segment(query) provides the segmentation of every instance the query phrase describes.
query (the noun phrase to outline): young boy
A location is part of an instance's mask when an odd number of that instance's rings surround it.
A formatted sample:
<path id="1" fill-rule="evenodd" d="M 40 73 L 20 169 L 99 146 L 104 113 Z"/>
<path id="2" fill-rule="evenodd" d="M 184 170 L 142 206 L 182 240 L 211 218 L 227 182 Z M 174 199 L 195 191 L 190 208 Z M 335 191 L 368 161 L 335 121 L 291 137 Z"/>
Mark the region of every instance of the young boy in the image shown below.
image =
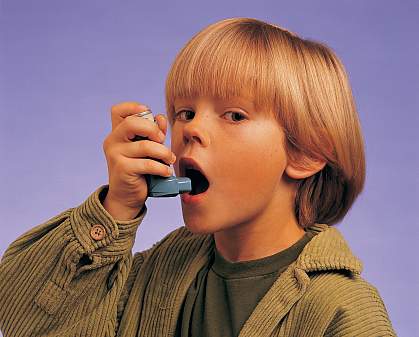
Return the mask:
<path id="1" fill-rule="evenodd" d="M 333 225 L 343 218 L 363 188 L 365 176 L 365 162 L 362 135 L 348 80 L 341 62 L 327 46 L 316 42 L 305 40 L 282 28 L 253 19 L 235 18 L 220 21 L 199 32 L 180 52 L 170 70 L 166 84 L 166 104 L 171 131 L 171 152 L 163 144 L 168 123 L 162 115 L 156 117 L 157 124 L 135 116 L 148 107 L 134 102 L 125 102 L 112 107 L 113 130 L 104 142 L 110 184 L 99 187 L 82 205 L 67 210 L 23 235 L 10 245 L 0 264 L 0 326 L 5 336 L 241 336 L 395 336 L 384 304 L 376 288 L 361 278 L 362 263 L 351 251 L 341 234 Z M 168 165 L 173 164 L 177 176 L 190 175 L 195 189 L 189 194 L 181 194 L 184 224 L 147 250 L 131 256 L 136 230 L 146 214 L 147 187 L 144 174 L 169 176 Z M 131 142 L 136 134 L 150 139 Z"/>

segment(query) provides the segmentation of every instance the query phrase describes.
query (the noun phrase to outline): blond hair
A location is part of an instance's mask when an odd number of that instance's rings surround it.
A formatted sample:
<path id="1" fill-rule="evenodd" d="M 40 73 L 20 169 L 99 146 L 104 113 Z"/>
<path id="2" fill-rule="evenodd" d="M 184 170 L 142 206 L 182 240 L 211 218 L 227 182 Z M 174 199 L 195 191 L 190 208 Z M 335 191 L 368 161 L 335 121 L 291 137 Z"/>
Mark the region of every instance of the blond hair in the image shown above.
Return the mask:
<path id="1" fill-rule="evenodd" d="M 289 160 L 296 165 L 303 166 L 309 163 L 306 159 L 327 162 L 323 169 L 310 177 L 299 180 L 295 200 L 295 215 L 301 227 L 308 227 L 316 223 L 336 224 L 344 217 L 363 188 L 365 179 L 365 161 L 364 146 L 360 124 L 348 78 L 343 65 L 333 51 L 325 44 L 302 38 L 281 27 L 251 18 L 231 18 L 212 24 L 195 35 L 178 54 L 169 72 L 166 83 L 166 110 L 171 123 L 174 112 L 174 99 L 184 97 L 210 96 L 225 99 L 249 94 L 258 110 L 272 111 L 286 136 L 285 148 Z"/>

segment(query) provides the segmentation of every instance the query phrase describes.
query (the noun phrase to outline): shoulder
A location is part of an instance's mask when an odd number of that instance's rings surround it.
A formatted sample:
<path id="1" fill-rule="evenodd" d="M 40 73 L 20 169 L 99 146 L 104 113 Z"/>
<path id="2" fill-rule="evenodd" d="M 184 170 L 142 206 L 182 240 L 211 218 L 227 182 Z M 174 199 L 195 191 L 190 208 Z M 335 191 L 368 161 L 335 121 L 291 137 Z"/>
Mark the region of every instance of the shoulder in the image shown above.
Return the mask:
<path id="1" fill-rule="evenodd" d="M 307 296 L 318 300 L 325 299 L 341 307 L 356 306 L 361 303 L 374 304 L 374 303 L 381 304 L 381 298 L 376 287 L 364 279 L 361 275 L 363 267 L 362 261 L 358 257 L 354 255 L 347 242 L 340 231 L 336 228 L 325 224 L 318 224 L 310 228 L 314 236 L 300 255 L 296 262 L 296 268 L 304 271 L 310 280 L 307 285 Z"/>
<path id="2" fill-rule="evenodd" d="M 377 288 L 359 275 L 346 271 L 325 271 L 323 272 L 315 272 L 309 274 L 310 281 L 307 287 L 307 290 L 301 299 L 301 306 L 305 308 L 312 309 L 317 312 L 323 312 L 328 318 L 329 322 L 326 335 L 352 336 L 355 332 L 357 336 L 395 336 L 387 310 Z"/>
<path id="3" fill-rule="evenodd" d="M 310 279 L 306 293 L 308 297 L 319 299 L 324 299 L 337 305 L 342 306 L 352 305 L 355 303 L 377 301 L 380 297 L 377 288 L 357 274 L 351 272 L 346 270 L 336 270 L 332 271 L 319 271 L 308 273 Z"/>
<path id="4" fill-rule="evenodd" d="M 337 335 L 342 336 L 393 336 L 393 332 L 386 308 L 377 288 L 361 277 L 363 266 L 361 261 L 352 252 L 346 240 L 337 228 L 324 224 L 317 224 L 309 228 L 315 235 L 305 247 L 295 263 L 295 272 L 303 278 L 306 289 L 299 301 L 298 307 L 304 312 L 304 317 L 321 317 L 323 323 L 327 324 L 331 336 Z M 362 328 L 365 333 L 355 330 L 355 327 Z"/>

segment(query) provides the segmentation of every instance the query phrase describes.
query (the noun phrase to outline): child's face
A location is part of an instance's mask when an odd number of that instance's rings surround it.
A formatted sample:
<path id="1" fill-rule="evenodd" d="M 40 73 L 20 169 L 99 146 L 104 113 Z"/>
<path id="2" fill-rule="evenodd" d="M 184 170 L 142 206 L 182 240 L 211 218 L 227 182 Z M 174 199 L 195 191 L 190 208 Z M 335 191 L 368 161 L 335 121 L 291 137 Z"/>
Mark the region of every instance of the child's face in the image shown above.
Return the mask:
<path id="1" fill-rule="evenodd" d="M 226 101 L 217 100 L 207 97 L 200 97 L 196 99 L 176 99 L 175 104 L 175 113 L 171 133 L 171 147 L 177 158 L 174 168 L 177 176 L 180 176 L 179 160 L 183 157 L 192 157 L 199 164 L 211 184 L 199 202 L 186 204 L 182 199 L 183 218 L 188 229 L 195 233 L 211 233 L 242 224 L 252 225 L 261 219 L 272 221 L 283 213 L 292 212 L 293 206 L 292 192 L 289 180 L 282 178 L 287 162 L 284 146 L 284 133 L 272 114 L 262 111 L 256 111 L 250 99 L 242 98 Z"/>

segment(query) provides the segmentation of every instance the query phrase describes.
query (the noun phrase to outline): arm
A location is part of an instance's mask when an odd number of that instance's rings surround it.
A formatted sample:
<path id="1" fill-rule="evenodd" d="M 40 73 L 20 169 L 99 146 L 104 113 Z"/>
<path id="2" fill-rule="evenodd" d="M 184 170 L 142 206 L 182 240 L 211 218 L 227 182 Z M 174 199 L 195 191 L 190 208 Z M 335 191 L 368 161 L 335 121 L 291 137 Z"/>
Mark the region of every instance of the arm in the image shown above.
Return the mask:
<path id="1" fill-rule="evenodd" d="M 391 323 L 383 301 L 376 288 L 367 282 L 363 281 L 365 285 L 362 291 L 356 294 L 350 301 L 346 301 L 339 309 L 336 313 L 334 318 L 325 332 L 325 336 L 331 337 L 342 336 L 340 337 L 348 336 L 370 337 L 377 336 L 396 336 Z"/>
<path id="2" fill-rule="evenodd" d="M 8 247 L 0 263 L 0 329 L 5 337 L 18 336 L 73 336 L 77 335 L 90 336 L 113 336 L 117 325 L 118 301 L 120 306 L 124 306 L 120 299 L 133 262 L 132 249 L 137 228 L 147 213 L 145 205 L 136 219 L 124 221 L 115 221 L 101 203 L 107 191 L 108 185 L 103 185 L 92 194 L 79 206 L 65 211 L 44 223 L 30 230 L 18 238 Z M 91 233 L 91 227 L 98 224 L 104 236 Z M 136 258 L 137 270 L 144 258 L 142 253 L 137 253 Z"/>

